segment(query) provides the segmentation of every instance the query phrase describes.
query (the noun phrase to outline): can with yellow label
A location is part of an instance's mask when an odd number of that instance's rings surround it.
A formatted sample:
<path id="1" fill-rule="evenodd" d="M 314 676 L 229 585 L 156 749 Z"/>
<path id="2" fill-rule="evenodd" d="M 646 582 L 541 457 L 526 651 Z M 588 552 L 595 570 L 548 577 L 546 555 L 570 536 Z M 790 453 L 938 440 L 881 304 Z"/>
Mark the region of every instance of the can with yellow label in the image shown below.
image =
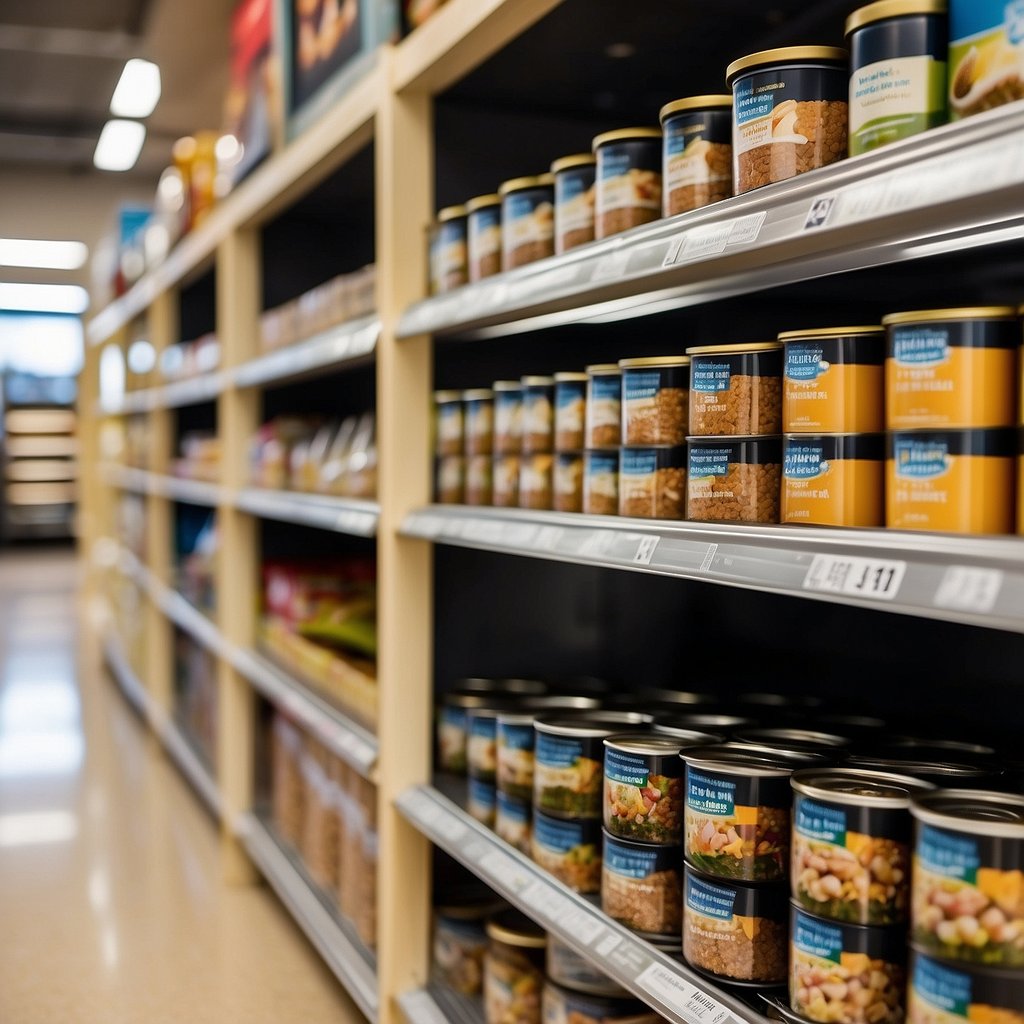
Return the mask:
<path id="1" fill-rule="evenodd" d="M 888 429 L 968 429 L 1011 426 L 1017 419 L 1017 363 L 1019 338 L 1016 311 L 1011 307 L 981 307 L 897 313 L 882 319 L 888 333 L 886 365 L 886 417 Z"/>
<path id="2" fill-rule="evenodd" d="M 777 339 L 784 343 L 783 431 L 787 433 L 869 433 L 884 430 L 884 387 L 885 331 L 878 325 L 784 332 Z"/>
<path id="3" fill-rule="evenodd" d="M 976 534 L 1002 534 L 1014 532 L 1015 472 L 1018 446 L 1016 430 L 1003 428 L 986 430 L 926 431 L 897 431 L 889 435 L 887 448 L 886 525 L 890 528 Z"/>
<path id="4" fill-rule="evenodd" d="M 880 433 L 867 434 L 835 434 L 827 435 L 791 434 L 784 437 L 781 522 L 867 528 L 883 526 L 884 520 L 884 479 L 885 437 Z"/>

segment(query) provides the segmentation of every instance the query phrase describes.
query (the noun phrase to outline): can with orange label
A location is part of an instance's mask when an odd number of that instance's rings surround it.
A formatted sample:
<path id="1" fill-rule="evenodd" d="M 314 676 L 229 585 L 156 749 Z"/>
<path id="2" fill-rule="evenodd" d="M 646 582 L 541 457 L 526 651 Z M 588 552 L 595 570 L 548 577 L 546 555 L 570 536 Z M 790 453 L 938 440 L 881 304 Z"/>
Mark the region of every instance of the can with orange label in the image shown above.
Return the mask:
<path id="1" fill-rule="evenodd" d="M 870 433 L 884 430 L 884 400 L 885 330 L 880 326 L 861 326 L 787 332 L 780 334 L 777 339 L 784 344 L 783 428 L 785 433 Z"/>
<path id="2" fill-rule="evenodd" d="M 1018 432 L 1011 428 L 985 430 L 899 431 L 889 434 L 887 449 L 886 498 L 886 525 L 890 528 L 976 534 L 1006 534 L 1014 531 L 1015 477 Z"/>
<path id="3" fill-rule="evenodd" d="M 1018 321 L 1013 307 L 983 307 L 898 313 L 882 318 L 887 330 L 886 385 L 886 417 L 888 429 L 970 429 L 1009 426 L 1016 422 L 1017 394 Z"/>
<path id="4" fill-rule="evenodd" d="M 789 434 L 784 439 L 781 522 L 868 528 L 882 526 L 884 522 L 884 478 L 885 436 L 880 433 L 866 434 L 833 434 L 829 435 Z"/>

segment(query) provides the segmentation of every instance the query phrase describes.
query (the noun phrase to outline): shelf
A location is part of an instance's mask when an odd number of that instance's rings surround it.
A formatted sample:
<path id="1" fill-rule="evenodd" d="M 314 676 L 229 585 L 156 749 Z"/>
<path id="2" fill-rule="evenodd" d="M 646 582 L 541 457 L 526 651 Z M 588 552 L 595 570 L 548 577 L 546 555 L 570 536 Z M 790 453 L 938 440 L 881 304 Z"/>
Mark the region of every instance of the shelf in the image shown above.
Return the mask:
<path id="1" fill-rule="evenodd" d="M 285 383 L 310 377 L 344 367 L 352 367 L 366 363 L 373 355 L 380 332 L 380 321 L 373 315 L 333 327 L 306 340 L 268 353 L 243 363 L 230 373 L 236 388 L 246 388 Z"/>
<path id="2" fill-rule="evenodd" d="M 400 812 L 433 843 L 467 867 L 498 893 L 572 948 L 598 965 L 608 976 L 677 1024 L 763 1024 L 766 1019 L 736 998 L 719 990 L 683 965 L 660 952 L 611 919 L 591 903 L 562 884 L 479 823 L 434 787 L 421 786 L 409 789 L 395 801 Z"/>
<path id="3" fill-rule="evenodd" d="M 236 670 L 270 701 L 293 717 L 305 730 L 313 735 L 331 751 L 350 765 L 362 776 L 373 781 L 378 751 L 377 739 L 373 734 L 255 651 L 232 646 L 229 657 Z"/>
<path id="4" fill-rule="evenodd" d="M 673 522 L 561 513 L 433 505 L 408 515 L 400 528 L 403 535 L 448 544 L 586 565 L 624 569 L 840 603 L 1024 633 L 1024 540 L 1007 537 L 977 537 L 892 531 Z"/>
<path id="5" fill-rule="evenodd" d="M 380 510 L 377 502 L 358 499 L 336 498 L 323 495 L 245 487 L 236 494 L 234 501 L 236 507 L 253 515 L 363 537 L 371 537 L 376 534 Z"/>
<path id="6" fill-rule="evenodd" d="M 791 283 L 1024 237 L 1024 216 L 1020 188 L 1024 181 L 1024 103 L 1015 103 L 687 214 L 663 220 L 414 304 L 402 317 L 398 330 L 400 337 L 430 333 L 472 338 L 584 321 L 603 322 L 701 303 Z M 823 225 L 811 226 L 810 213 L 820 200 L 830 205 Z"/>
<path id="7" fill-rule="evenodd" d="M 157 296 L 211 267 L 217 247 L 239 227 L 254 227 L 272 217 L 371 140 L 379 98 L 385 87 L 385 69 L 376 61 L 371 69 L 320 119 L 291 144 L 261 165 L 210 213 L 201 226 L 182 239 L 164 261 L 135 284 L 129 292 L 98 313 L 86 327 L 90 345 L 104 342 L 148 309 Z"/>
<path id="8" fill-rule="evenodd" d="M 409 1024 L 483 1024 L 484 1016 L 481 998 L 466 997 L 442 986 L 431 985 L 426 988 L 405 993 L 398 998 L 399 1007 Z"/>
<path id="9" fill-rule="evenodd" d="M 222 819 L 223 805 L 216 781 L 175 722 L 163 715 L 127 662 L 120 642 L 109 628 L 104 637 L 103 646 L 106 661 L 123 694 L 158 736 L 167 752 L 182 774 L 199 795 L 208 809 L 218 821 Z"/>
<path id="10" fill-rule="evenodd" d="M 128 392 L 118 400 L 100 402 L 99 411 L 101 415 L 117 415 L 150 412 L 158 409 L 175 408 L 214 401 L 227 385 L 229 378 L 225 371 L 216 371 L 159 386 Z"/>
<path id="11" fill-rule="evenodd" d="M 357 941 L 351 938 L 313 890 L 302 871 L 278 843 L 267 826 L 254 815 L 246 814 L 239 821 L 239 835 L 250 856 L 307 937 L 365 1015 L 373 1022 L 378 1016 L 378 1001 L 376 973 L 368 953 Z"/>
<path id="12" fill-rule="evenodd" d="M 101 468 L 101 476 L 108 485 L 136 493 L 155 495 L 193 504 L 214 507 L 226 501 L 226 493 L 223 488 L 208 482 L 168 476 L 126 466 L 107 464 Z"/>

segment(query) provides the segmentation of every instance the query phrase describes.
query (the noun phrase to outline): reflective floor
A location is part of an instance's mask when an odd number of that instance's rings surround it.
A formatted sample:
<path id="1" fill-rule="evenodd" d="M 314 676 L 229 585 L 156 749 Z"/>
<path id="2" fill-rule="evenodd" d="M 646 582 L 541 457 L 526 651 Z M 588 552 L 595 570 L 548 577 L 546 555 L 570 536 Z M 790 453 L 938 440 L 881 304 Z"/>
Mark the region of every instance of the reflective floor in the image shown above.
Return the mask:
<path id="1" fill-rule="evenodd" d="M 34 550 L 27 553 L 0 553 L 0 1018 L 1 1024 L 137 1024 L 168 1021 L 176 1024 L 359 1021 L 363 1019 L 271 893 L 264 887 L 229 888 L 221 882 L 218 838 L 214 824 L 100 668 L 92 632 L 79 627 L 74 560 L 69 554 Z"/>

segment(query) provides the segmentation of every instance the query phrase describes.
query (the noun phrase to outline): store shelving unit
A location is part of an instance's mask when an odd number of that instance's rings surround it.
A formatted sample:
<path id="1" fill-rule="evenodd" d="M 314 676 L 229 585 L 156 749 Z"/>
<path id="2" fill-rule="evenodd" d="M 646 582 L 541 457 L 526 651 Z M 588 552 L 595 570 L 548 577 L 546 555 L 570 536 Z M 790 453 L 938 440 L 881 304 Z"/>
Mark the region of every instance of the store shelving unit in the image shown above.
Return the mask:
<path id="1" fill-rule="evenodd" d="M 150 723 L 221 822 L 226 876 L 241 883 L 264 875 L 369 1019 L 392 1022 L 479 1021 L 477 1007 L 453 1003 L 429 984 L 431 846 L 444 850 L 677 1024 L 763 1024 L 762 1014 L 636 939 L 477 824 L 431 778 L 431 730 L 435 667 L 448 653 L 435 644 L 453 548 L 470 548 L 517 563 L 551 561 L 550 572 L 591 573 L 622 569 L 677 579 L 681 588 L 709 582 L 853 615 L 864 609 L 985 628 L 1013 640 L 1024 631 L 1024 543 L 1014 538 L 952 537 L 892 532 L 721 526 L 431 505 L 430 425 L 433 373 L 458 343 L 508 338 L 495 360 L 512 358 L 520 333 L 607 325 L 709 306 L 749 293 L 771 294 L 828 278 L 838 283 L 863 273 L 1019 244 L 1024 234 L 1024 105 L 1013 105 L 702 211 L 666 220 L 446 295 L 424 300 L 425 253 L 418 239 L 435 208 L 436 124 L 446 91 L 487 61 L 509 53 L 561 0 L 450 0 L 435 17 L 399 45 L 382 50 L 368 72 L 324 117 L 256 171 L 157 269 L 88 324 L 90 347 L 82 379 L 83 547 L 92 557 L 94 590 L 105 598 L 110 572 L 124 573 L 145 595 L 142 663 L 131 667 L 110 625 L 105 633 L 107 660 L 126 695 Z M 380 717 L 375 735 L 257 651 L 255 616 L 260 526 L 266 520 L 359 538 L 377 550 Z M 278 706 L 377 787 L 380 842 L 377 957 L 372 960 L 333 915 L 259 813 L 254 773 L 256 697 Z M 262 229 L 373 143 L 374 253 L 378 276 L 377 313 L 270 354 L 257 351 L 264 268 Z M 379 500 L 371 502 L 252 488 L 246 474 L 247 447 L 269 390 L 373 366 L 376 380 Z M 140 321 L 158 352 L 180 340 L 181 295 L 213 270 L 216 286 L 216 329 L 224 362 L 214 373 L 98 401 L 100 355 L 109 345 L 124 349 Z M 217 659 L 219 732 L 215 772 L 202 783 L 172 736 L 172 628 L 184 630 Z M 216 572 L 217 612 L 207 617 L 175 590 L 169 544 L 177 501 L 216 509 L 220 543 Z M 176 409 L 213 402 L 223 462 L 217 484 L 175 478 L 169 467 Z M 150 461 L 145 470 L 121 465 L 107 440 L 107 427 L 129 413 L 147 417 Z M 124 552 L 114 524 L 120 491 L 144 496 L 147 535 L 140 557 Z M 809 217 L 824 202 L 828 214 L 820 224 Z M 506 580 L 495 572 L 491 598 Z"/>

